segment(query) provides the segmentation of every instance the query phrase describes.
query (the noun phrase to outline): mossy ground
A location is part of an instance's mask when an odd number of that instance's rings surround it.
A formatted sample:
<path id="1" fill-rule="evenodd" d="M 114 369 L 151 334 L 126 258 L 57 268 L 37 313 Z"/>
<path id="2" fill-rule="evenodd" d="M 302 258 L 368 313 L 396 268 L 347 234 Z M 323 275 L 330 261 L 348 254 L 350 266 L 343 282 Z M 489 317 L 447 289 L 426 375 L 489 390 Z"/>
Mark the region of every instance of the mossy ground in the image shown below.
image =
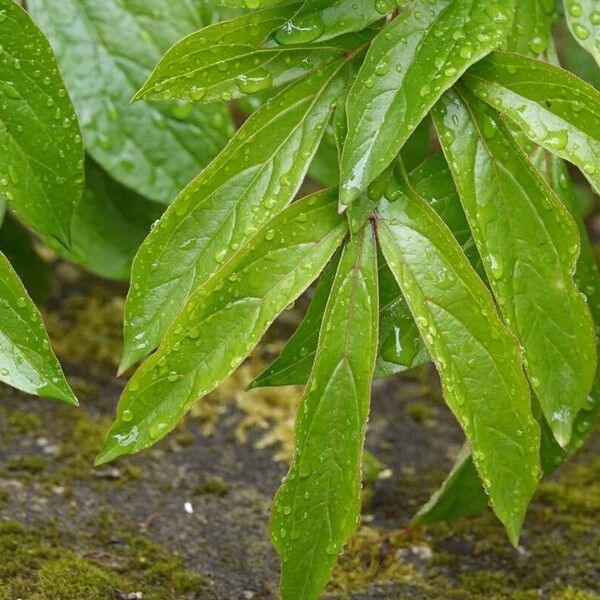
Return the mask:
<path id="1" fill-rule="evenodd" d="M 276 598 L 277 562 L 266 533 L 271 498 L 287 466 L 273 457 L 289 457 L 294 409 L 299 390 L 246 394 L 242 389 L 280 345 L 276 334 L 238 373 L 192 413 L 176 431 L 153 450 L 96 470 L 92 460 L 101 444 L 123 383 L 112 375 L 119 358 L 122 289 L 104 286 L 66 267 L 47 314 L 55 344 L 83 404 L 76 410 L 46 400 L 32 399 L 3 387 L 0 392 L 0 600 L 200 599 Z M 586 600 L 600 596 L 600 443 L 597 434 L 583 453 L 561 469 L 557 477 L 542 483 L 528 514 L 520 547 L 513 550 L 491 513 L 417 531 L 406 526 L 410 518 L 442 478 L 462 438 L 440 400 L 439 391 L 428 369 L 409 377 L 376 384 L 367 445 L 389 471 L 366 489 L 363 523 L 342 556 L 329 588 L 330 598 L 375 599 L 527 599 Z"/>

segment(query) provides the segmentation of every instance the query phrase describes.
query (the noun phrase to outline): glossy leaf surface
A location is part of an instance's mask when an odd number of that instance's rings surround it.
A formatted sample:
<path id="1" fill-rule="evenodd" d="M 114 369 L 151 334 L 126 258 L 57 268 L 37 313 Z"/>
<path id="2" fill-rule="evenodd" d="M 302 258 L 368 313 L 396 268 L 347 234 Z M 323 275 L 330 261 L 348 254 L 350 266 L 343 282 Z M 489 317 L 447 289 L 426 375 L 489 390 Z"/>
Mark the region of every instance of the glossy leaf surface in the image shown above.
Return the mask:
<path id="1" fill-rule="evenodd" d="M 126 306 L 125 343 L 122 367 L 127 368 L 156 347 L 167 328 L 192 293 L 249 240 L 259 228 L 293 199 L 303 180 L 331 113 L 333 103 L 345 85 L 344 63 L 337 62 L 290 87 L 268 101 L 248 119 L 221 154 L 181 193 L 143 244 L 134 262 L 131 287 Z"/>
<path id="2" fill-rule="evenodd" d="M 451 473 L 441 487 L 421 509 L 413 520 L 414 524 L 424 524 L 453 519 L 479 512 L 487 506 L 487 498 L 468 451 L 462 451 Z M 559 157 L 552 157 L 548 160 L 542 155 L 540 163 L 546 166 L 547 176 L 555 191 L 576 220 L 581 234 L 581 250 L 575 278 L 579 288 L 587 297 L 588 304 L 597 328 L 600 324 L 600 281 L 597 265 L 587 235 L 566 165 Z M 567 451 L 562 450 L 556 442 L 550 429 L 541 415 L 537 416 L 542 428 L 541 461 L 544 474 L 550 474 L 562 463 L 567 456 L 581 448 L 593 430 L 600 408 L 600 374 L 597 370 L 593 385 L 585 406 L 577 415 L 572 438 Z"/>
<path id="3" fill-rule="evenodd" d="M 3 254 L 0 254 L 0 380 L 27 393 L 59 400 L 68 404 L 76 405 L 77 401 L 66 380 L 59 364 L 52 350 L 39 312 L 28 295 L 23 285 Z"/>
<path id="4" fill-rule="evenodd" d="M 300 9 L 276 33 L 275 38 L 279 43 L 284 45 L 314 43 L 318 41 L 327 40 L 349 32 L 356 32 L 361 30 L 378 20 L 383 19 L 384 15 L 396 7 L 396 0 L 381 0 L 377 2 L 370 0 L 339 0 L 335 2 L 328 0 L 306 0 Z"/>
<path id="5" fill-rule="evenodd" d="M 476 466 L 495 512 L 504 525 L 513 544 L 517 541 L 527 505 L 537 484 L 539 473 L 539 429 L 531 413 L 529 387 L 521 369 L 519 346 L 500 320 L 489 292 L 473 270 L 451 233 L 430 207 L 415 194 L 403 195 L 391 204 L 384 200 L 379 210 L 378 238 L 387 261 L 399 284 L 440 375 L 445 398 L 472 445 Z"/>
<path id="6" fill-rule="evenodd" d="M 219 23 L 190 35 L 174 45 L 161 60 L 140 91 L 136 94 L 135 99 L 170 99 L 175 98 L 205 103 L 227 101 L 251 94 L 268 91 L 306 75 L 325 62 L 361 44 L 363 38 L 350 36 L 315 45 L 280 46 L 271 42 L 265 43 L 268 34 L 294 12 L 298 6 L 288 6 L 283 8 L 266 10 L 248 14 L 233 20 Z"/>
<path id="7" fill-rule="evenodd" d="M 371 45 L 364 63 L 350 91 L 347 105 L 348 131 L 342 159 L 340 204 L 347 207 L 392 161 L 415 128 L 423 119 L 445 90 L 452 86 L 467 68 L 502 43 L 511 23 L 514 5 L 511 0 L 498 1 L 450 0 L 416 0 L 407 7 L 378 34 Z"/>
<path id="8" fill-rule="evenodd" d="M 316 599 L 325 585 L 345 543 L 357 526 L 361 503 L 361 467 L 365 427 L 368 416 L 371 387 L 377 344 L 377 254 L 372 226 L 369 222 L 362 231 L 346 245 L 333 286 L 335 293 L 330 296 L 324 316 L 314 365 L 304 398 L 299 406 L 295 437 L 296 453 L 292 466 L 274 501 L 271 524 L 271 536 L 282 561 L 281 596 L 283 600 Z"/>
<path id="9" fill-rule="evenodd" d="M 565 447 L 570 441 L 575 416 L 585 405 L 596 367 L 595 339 L 589 311 L 573 280 L 579 248 L 577 228 L 568 212 L 516 144 L 510 133 L 492 110 L 464 91 L 446 93 L 434 115 L 442 145 L 452 169 L 460 197 L 491 286 L 505 320 L 518 337 L 523 347 L 526 371 L 546 417 L 560 444 Z"/>
<path id="10" fill-rule="evenodd" d="M 161 56 L 175 41 L 203 25 L 200 3 L 183 0 L 107 0 L 100 2 L 93 0 L 32 0 L 27 3 L 30 11 L 51 41 L 79 118 L 87 150 L 99 164 L 117 180 L 141 194 L 156 201 L 167 203 L 219 152 L 232 132 L 230 118 L 224 106 L 201 107 L 180 103 L 163 104 L 129 103 Z"/>
<path id="11" fill-rule="evenodd" d="M 238 367 L 252 350 L 278 315 L 306 289 L 324 268 L 347 233 L 346 220 L 337 213 L 335 192 L 326 191 L 295 203 L 265 226 L 245 248 L 190 297 L 184 309 L 168 330 L 158 351 L 141 366 L 129 382 L 119 402 L 117 418 L 111 429 L 98 461 L 102 463 L 121 455 L 136 452 L 153 444 L 172 430 L 194 402 L 209 392 Z"/>
<path id="12" fill-rule="evenodd" d="M 466 85 L 479 97 L 507 116 L 520 127 L 530 140 L 578 166 L 596 189 L 600 191 L 600 92 L 567 71 L 547 63 L 523 56 L 506 53 L 495 53 L 473 67 L 465 78 Z"/>
<path id="13" fill-rule="evenodd" d="M 289 339 L 280 355 L 252 384 L 252 388 L 259 387 L 293 385 L 304 385 L 308 380 L 313 365 L 318 343 L 319 334 L 326 305 L 332 290 L 333 282 L 337 271 L 338 259 L 333 259 L 324 270 L 315 289 L 314 295 L 304 318 L 293 335 Z"/>
<path id="14" fill-rule="evenodd" d="M 548 41 L 554 19 L 555 6 L 554 0 L 530 0 L 515 2 L 515 15 L 511 31 L 506 42 L 507 49 L 521 54 L 530 55 L 536 58 L 542 57 L 548 46 Z"/>
<path id="15" fill-rule="evenodd" d="M 219 23 L 191 34 L 173 46 L 160 61 L 148 80 L 136 95 L 136 99 L 168 99 L 175 98 L 207 103 L 238 98 L 246 94 L 252 94 L 279 86 L 305 75 L 322 62 L 342 53 L 344 49 L 334 46 L 303 46 L 285 47 L 263 43 L 269 34 L 297 10 L 297 6 L 254 12 L 236 19 Z"/>
<path id="16" fill-rule="evenodd" d="M 600 7 L 596 0 L 564 0 L 565 10 L 568 25 L 574 37 L 580 45 L 584 48 L 595 58 L 596 62 L 600 65 Z"/>
<path id="17" fill-rule="evenodd" d="M 3 50 L 0 57 L 0 195 L 8 200 L 13 210 L 37 233 L 50 237 L 66 247 L 70 244 L 73 213 L 83 191 L 83 151 L 81 138 L 74 111 L 57 70 L 57 64 L 48 42 L 23 9 L 11 0 L 0 0 L 0 40 Z"/>

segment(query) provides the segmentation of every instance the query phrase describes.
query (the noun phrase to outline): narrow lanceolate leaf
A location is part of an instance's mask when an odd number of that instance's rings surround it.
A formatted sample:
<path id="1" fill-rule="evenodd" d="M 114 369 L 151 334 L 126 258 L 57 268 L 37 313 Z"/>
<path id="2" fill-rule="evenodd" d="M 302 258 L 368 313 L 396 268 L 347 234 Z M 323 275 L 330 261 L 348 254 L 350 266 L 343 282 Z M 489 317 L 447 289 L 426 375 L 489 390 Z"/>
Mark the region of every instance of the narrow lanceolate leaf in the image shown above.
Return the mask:
<path id="1" fill-rule="evenodd" d="M 119 402 L 117 418 L 111 429 L 98 461 L 105 462 L 121 455 L 136 452 L 154 443 L 172 430 L 194 402 L 212 390 L 240 365 L 278 315 L 306 289 L 327 264 L 347 233 L 346 220 L 336 213 L 336 192 L 326 191 L 295 203 L 265 226 L 247 246 L 190 298 L 184 309 L 169 329 L 158 351 L 140 367 L 128 384 Z"/>
<path id="2" fill-rule="evenodd" d="M 554 19 L 555 4 L 553 0 L 529 0 L 516 2 L 515 13 L 512 28 L 505 45 L 508 50 L 540 58 L 546 51 Z"/>
<path id="3" fill-rule="evenodd" d="M 341 206 L 347 206 L 390 164 L 410 135 L 445 90 L 451 87 L 467 68 L 502 43 L 511 23 L 514 6 L 514 0 L 415 0 L 381 31 L 372 43 L 364 63 L 350 92 L 347 105 L 348 129 L 341 166 Z"/>
<path id="4" fill-rule="evenodd" d="M 381 19 L 396 7 L 396 0 L 340 0 L 336 2 L 329 0 L 306 0 L 299 11 L 278 30 L 274 38 L 281 44 L 303 44 L 330 39 L 346 33 L 360 31 L 376 21 Z"/>
<path id="5" fill-rule="evenodd" d="M 320 277 L 309 307 L 304 318 L 293 335 L 289 339 L 280 355 L 252 384 L 252 388 L 272 386 L 295 385 L 302 385 L 306 383 L 311 372 L 318 343 L 319 332 L 327 302 L 331 292 L 338 265 L 338 261 L 335 257 L 326 267 Z"/>
<path id="6" fill-rule="evenodd" d="M 76 406 L 77 401 L 65 378 L 61 368 L 51 348 L 40 314 L 27 293 L 20 280 L 5 257 L 0 252 L 0 381 L 30 394 L 56 399 Z"/>
<path id="7" fill-rule="evenodd" d="M 418 329 L 393 275 L 383 260 L 379 263 L 379 294 L 380 298 L 379 331 L 379 349 L 375 377 L 386 377 L 415 367 L 428 361 L 429 357 Z M 452 232 L 470 261 L 479 274 L 483 274 L 483 268 L 446 161 L 440 151 L 425 161 L 410 174 L 411 185 L 438 213 Z M 290 340 L 279 357 L 255 382 L 255 386 L 305 384 L 308 380 L 316 351 L 319 331 L 328 293 L 332 283 L 326 271 L 322 277 L 306 317 L 296 333 Z M 348 217 L 352 216 L 366 204 L 372 209 L 376 204 L 375 200 L 362 197 L 348 208 Z M 386 179 L 383 186 L 377 186 L 380 195 L 399 193 L 392 177 Z M 349 226 L 354 227 L 352 217 Z M 389 189 L 390 182 L 395 188 Z"/>
<path id="8" fill-rule="evenodd" d="M 83 191 L 83 150 L 81 137 L 74 111 L 58 72 L 54 56 L 46 39 L 23 9 L 12 0 L 0 0 L 0 40 L 3 50 L 0 54 L 0 195 L 8 200 L 13 210 L 36 232 L 54 239 L 66 247 L 70 244 L 72 215 Z"/>
<path id="9" fill-rule="evenodd" d="M 469 89 L 482 99 L 507 116 L 520 127 L 530 140 L 578 166 L 596 190 L 600 190 L 600 92 L 567 71 L 547 63 L 516 54 L 504 53 L 495 53 L 473 67 L 464 79 Z"/>
<path id="10" fill-rule="evenodd" d="M 545 416 L 560 444 L 566 447 L 571 437 L 575 416 L 585 405 L 596 367 L 595 337 L 589 311 L 573 280 L 579 248 L 577 227 L 570 215 L 518 146 L 495 112 L 464 90 L 447 93 L 433 114 L 442 145 L 452 169 L 460 197 L 491 286 L 505 320 L 518 337 L 523 348 L 526 369 Z"/>
<path id="11" fill-rule="evenodd" d="M 468 451 L 462 451 L 453 469 L 441 487 L 421 509 L 413 520 L 413 524 L 424 524 L 453 519 L 479 512 L 487 506 L 487 497 Z M 561 158 L 553 157 L 543 163 L 548 167 L 548 175 L 555 191 L 578 223 L 581 236 L 581 250 L 575 277 L 578 287 L 585 295 L 597 329 L 600 325 L 600 280 L 596 263 L 566 166 Z M 550 429 L 541 415 L 537 415 L 542 428 L 541 461 L 544 474 L 550 474 L 572 453 L 581 448 L 593 430 L 600 410 L 600 374 L 597 370 L 592 389 L 587 399 L 586 407 L 580 411 L 575 421 L 572 438 L 567 451 L 563 450 L 558 446 Z"/>
<path id="12" fill-rule="evenodd" d="M 191 293 L 201 285 L 265 223 L 293 199 L 301 184 L 330 117 L 333 103 L 345 85 L 345 69 L 342 62 L 337 62 L 286 89 L 268 101 L 249 118 L 222 153 L 181 193 L 143 244 L 134 262 L 131 289 L 127 300 L 125 320 L 125 343 L 122 367 L 127 368 L 155 348 L 169 325 L 185 304 Z"/>
<path id="13" fill-rule="evenodd" d="M 369 410 L 370 391 L 377 345 L 377 256 L 372 224 L 368 224 L 345 248 L 326 309 L 319 339 L 319 346 L 306 393 L 299 407 L 296 428 L 296 454 L 288 475 L 277 494 L 272 511 L 271 536 L 282 561 L 281 596 L 283 600 L 316 600 L 326 583 L 345 543 L 357 526 L 361 502 L 361 466 L 365 428 Z"/>
<path id="14" fill-rule="evenodd" d="M 597 0 L 564 0 L 566 17 L 569 28 L 580 45 L 588 51 L 600 65 L 600 7 Z"/>
<path id="15" fill-rule="evenodd" d="M 115 181 L 89 159 L 86 165 L 86 185 L 83 197 L 76 209 L 73 220 L 72 248 L 68 251 L 52 245 L 64 257 L 75 262 L 92 272 L 106 278 L 128 280 L 133 258 L 144 239 L 148 234 L 152 225 L 161 215 L 164 207 L 157 203 L 149 201 Z"/>
<path id="16" fill-rule="evenodd" d="M 441 378 L 445 398 L 471 443 L 476 467 L 483 481 L 492 506 L 514 544 L 517 540 L 527 505 L 536 486 L 539 474 L 539 428 L 531 413 L 529 387 L 521 368 L 519 344 L 500 321 L 489 292 L 470 265 L 451 233 L 431 208 L 416 193 L 409 196 L 403 195 L 392 204 L 383 199 L 379 210 L 378 235 L 383 252 L 417 323 Z"/>
<path id="17" fill-rule="evenodd" d="M 461 450 L 451 471 L 441 486 L 421 508 L 412 520 L 413 525 L 424 525 L 441 521 L 448 521 L 475 514 L 483 510 L 488 504 L 488 499 L 472 459 L 469 444 L 465 444 Z"/>
<path id="18" fill-rule="evenodd" d="M 247 14 L 234 20 L 215 24 L 190 35 L 174 45 L 160 61 L 148 80 L 136 95 L 136 99 L 167 99 L 176 98 L 207 103 L 234 99 L 285 84 L 306 74 L 325 60 L 341 54 L 344 49 L 333 46 L 307 46 L 283 47 L 271 44 L 262 45 L 268 35 L 296 10 L 297 5 Z"/>
<path id="19" fill-rule="evenodd" d="M 586 226 L 582 217 L 578 200 L 575 193 L 568 170 L 564 162 L 559 157 L 552 157 L 547 163 L 549 172 L 548 176 L 556 193 L 573 216 L 578 226 L 581 240 L 581 250 L 578 261 L 575 276 L 575 280 L 580 291 L 584 294 L 595 325 L 596 334 L 600 329 L 600 276 L 595 255 L 589 240 Z M 580 449 L 593 431 L 600 412 L 600 368 L 597 368 L 592 389 L 586 399 L 586 403 L 578 415 L 575 421 L 572 439 L 568 450 L 572 452 Z"/>
<path id="20" fill-rule="evenodd" d="M 187 0 L 102 0 L 63 0 L 56 2 L 45 0 L 32 0 L 27 2 L 28 9 L 49 38 L 54 49 L 80 122 L 87 151 L 115 179 L 152 200 L 167 203 L 217 154 L 233 131 L 230 118 L 224 106 L 204 107 L 181 103 L 129 103 L 165 51 L 177 40 L 203 26 L 201 3 Z"/>

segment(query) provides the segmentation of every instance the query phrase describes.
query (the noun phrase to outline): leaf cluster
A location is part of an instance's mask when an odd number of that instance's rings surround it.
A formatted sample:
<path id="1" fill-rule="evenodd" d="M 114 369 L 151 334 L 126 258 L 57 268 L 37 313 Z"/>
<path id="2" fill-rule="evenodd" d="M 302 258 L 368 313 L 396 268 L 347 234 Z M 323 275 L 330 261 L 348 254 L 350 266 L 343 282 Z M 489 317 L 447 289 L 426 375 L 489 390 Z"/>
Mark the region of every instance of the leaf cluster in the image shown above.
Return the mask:
<path id="1" fill-rule="evenodd" d="M 170 432 L 190 408 L 240 366 L 280 314 L 318 280 L 308 313 L 277 359 L 252 386 L 305 385 L 297 417 L 295 458 L 274 502 L 270 533 L 282 562 L 282 598 L 318 598 L 342 549 L 359 521 L 363 448 L 373 377 L 386 377 L 431 360 L 439 372 L 445 399 L 465 434 L 465 445 L 445 483 L 414 519 L 418 524 L 470 514 L 490 505 L 515 545 L 537 481 L 585 443 L 600 409 L 596 329 L 600 319 L 600 279 L 583 221 L 580 188 L 600 191 L 600 92 L 560 63 L 589 64 L 600 61 L 600 14 L 594 1 L 567 1 L 564 10 L 549 0 L 304 0 L 221 0 L 222 7 L 206 14 L 199 2 L 134 1 L 128 9 L 114 1 L 99 9 L 91 0 L 30 0 L 28 8 L 52 40 L 73 104 L 62 86 L 51 50 L 25 13 L 10 0 L 0 0 L 8 19 L 23 28 L 14 41 L 19 52 L 37 55 L 16 65 L 10 35 L 1 57 L 6 103 L 0 106 L 0 153 L 3 193 L 15 215 L 60 253 L 98 272 L 114 264 L 126 275 L 136 243 L 125 229 L 134 222 L 93 203 L 107 199 L 117 204 L 120 188 L 130 208 L 170 204 L 135 253 L 126 307 L 122 372 L 141 362 L 124 391 L 98 463 L 148 448 Z M 577 44 L 576 59 L 557 55 L 552 29 L 566 21 Z M 223 102 L 232 102 L 249 116 L 212 161 L 231 129 Z M 25 70 L 39 58 L 50 83 L 40 80 L 44 95 L 28 89 L 38 76 Z M 330 187 L 297 199 L 308 172 Z M 8 381 L 24 390 L 60 396 L 46 378 L 37 385 Z M 83 144 L 96 163 L 88 163 L 88 182 L 97 183 L 83 195 Z M 114 245 L 97 241 L 100 224 L 117 230 Z M 32 306 L 22 291 L 9 305 L 16 315 L 23 297 L 32 323 Z M 89 53 L 92 28 L 95 47 L 107 56 L 95 62 Z M 7 363 L 10 374 L 25 370 Z M 147 134 L 148 117 L 157 129 Z M 28 346 L 38 348 L 33 331 Z"/>

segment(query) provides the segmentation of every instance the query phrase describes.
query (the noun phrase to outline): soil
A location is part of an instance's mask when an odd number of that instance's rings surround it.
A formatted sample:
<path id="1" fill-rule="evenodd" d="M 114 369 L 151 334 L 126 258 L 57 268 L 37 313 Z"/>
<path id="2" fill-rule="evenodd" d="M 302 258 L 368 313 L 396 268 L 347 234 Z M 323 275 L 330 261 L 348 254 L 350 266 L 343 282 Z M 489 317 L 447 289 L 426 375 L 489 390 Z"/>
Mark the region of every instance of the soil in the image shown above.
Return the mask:
<path id="1" fill-rule="evenodd" d="M 290 411 L 299 392 L 286 390 L 267 398 L 243 396 L 243 381 L 231 380 L 204 409 L 195 411 L 173 434 L 149 451 L 94 470 L 93 457 L 100 446 L 124 383 L 112 375 L 119 351 L 123 288 L 102 283 L 71 269 L 59 267 L 59 281 L 45 315 L 57 350 L 82 403 L 79 410 L 23 395 L 6 387 L 0 389 L 0 549 L 0 600 L 138 599 L 269 599 L 277 597 L 278 562 L 267 536 L 270 501 L 288 465 L 280 458 L 289 454 Z M 540 488 L 529 511 L 520 546 L 514 550 L 490 513 L 417 531 L 407 526 L 413 514 L 442 480 L 463 439 L 441 399 L 435 377 L 428 368 L 413 374 L 375 383 L 367 447 L 385 466 L 379 478 L 365 488 L 363 523 L 342 556 L 326 597 L 358 600 L 435 599 L 581 599 L 600 598 L 600 438 L 596 434 L 585 449 Z M 247 368 L 276 348 L 285 320 Z"/>

